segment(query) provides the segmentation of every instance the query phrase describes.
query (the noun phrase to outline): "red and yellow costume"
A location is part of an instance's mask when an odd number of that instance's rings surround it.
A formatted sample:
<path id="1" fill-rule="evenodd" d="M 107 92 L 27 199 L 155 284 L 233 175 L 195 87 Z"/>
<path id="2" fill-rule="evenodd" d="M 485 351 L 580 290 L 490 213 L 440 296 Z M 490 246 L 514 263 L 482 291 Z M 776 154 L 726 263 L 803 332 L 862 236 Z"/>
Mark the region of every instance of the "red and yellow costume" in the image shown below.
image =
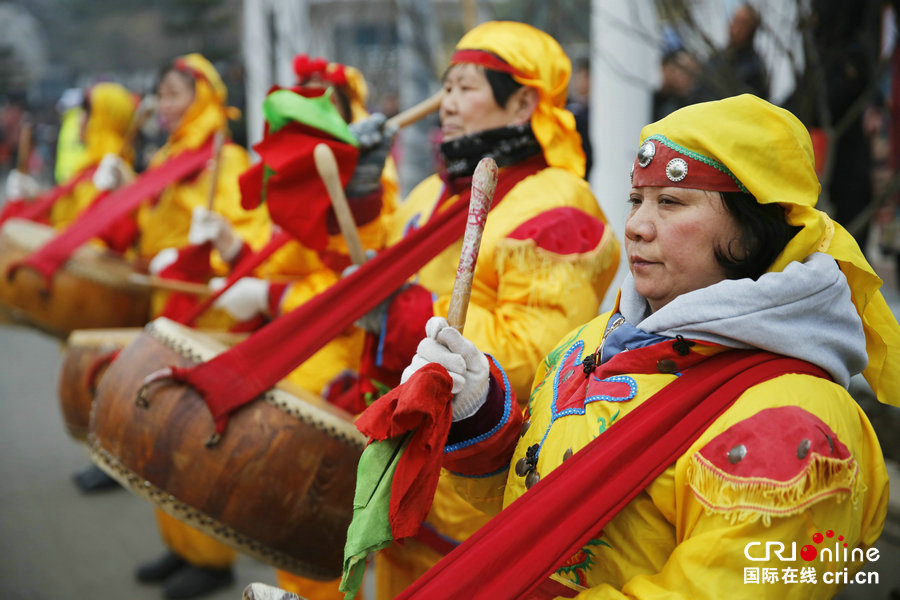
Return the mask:
<path id="1" fill-rule="evenodd" d="M 190 54 L 176 60 L 175 67 L 193 76 L 195 88 L 194 100 L 165 144 L 151 160 L 150 167 L 159 165 L 182 152 L 201 147 L 218 131 L 225 131 L 227 120 L 235 116 L 232 109 L 226 105 L 226 88 L 212 64 L 198 54 Z M 194 178 L 174 183 L 166 187 L 155 202 L 141 205 L 136 216 L 137 226 L 136 255 L 148 260 L 165 248 L 180 248 L 188 245 L 188 236 L 193 208 L 207 205 L 212 172 L 205 170 Z M 270 232 L 269 219 L 264 207 L 248 211 L 242 208 L 237 176 L 249 167 L 249 157 L 245 149 L 232 143 L 225 143 L 220 154 L 213 210 L 228 219 L 237 233 L 252 248 L 260 248 Z M 235 559 L 235 551 L 157 509 L 156 513 L 162 539 L 171 550 L 195 566 L 217 569 L 228 568 Z M 226 328 L 234 322 L 223 311 L 210 311 L 196 322 L 197 327 Z M 161 292 L 154 296 L 153 313 L 157 314 L 165 304 L 169 293 Z M 212 262 L 214 270 L 223 273 L 227 268 L 225 261 L 213 250 Z"/>
<path id="2" fill-rule="evenodd" d="M 254 275 L 272 282 L 269 289 L 269 310 L 271 318 L 290 312 L 333 285 L 340 279 L 343 269 L 350 265 L 347 243 L 338 230 L 329 229 L 327 244 L 323 250 L 315 250 L 293 238 L 255 270 Z M 329 386 L 345 374 L 358 372 L 364 337 L 363 331 L 355 327 L 349 327 L 288 375 L 288 380 L 317 394 L 327 395 Z M 300 85 L 324 86 L 331 85 L 343 94 L 349 104 L 351 122 L 366 119 L 369 115 L 365 107 L 368 91 L 366 83 L 361 73 L 353 67 L 336 63 L 327 63 L 322 59 L 301 61 L 302 55 L 294 61 Z M 380 213 L 356 227 L 363 249 L 376 251 L 384 247 L 386 242 L 386 223 L 396 208 L 398 196 L 398 177 L 393 162 L 389 161 L 381 177 Z M 312 600 L 343 599 L 337 588 L 338 581 L 315 581 L 276 569 L 278 586 Z"/>
<path id="3" fill-rule="evenodd" d="M 900 329 L 878 291 L 880 282 L 847 231 L 814 208 L 819 191 L 808 133 L 794 116 L 750 95 L 685 108 L 643 129 L 640 137 L 675 150 L 688 176 L 683 186 L 691 188 L 691 175 L 705 163 L 726 174 L 761 203 L 780 203 L 788 223 L 800 229 L 760 280 L 813 263 L 829 265 L 842 295 L 839 310 L 847 314 L 855 342 L 838 335 L 834 347 L 800 351 L 805 339 L 787 333 L 772 342 L 780 353 L 812 361 L 808 356 L 819 356 L 822 365 L 853 342 L 860 357 L 858 369 L 839 361 L 828 370 L 835 381 L 810 375 L 785 374 L 750 387 L 664 471 L 607 523 L 595 538 L 556 570 L 557 595 L 584 598 L 717 598 L 730 597 L 829 598 L 846 582 L 830 580 L 823 573 L 855 572 L 863 565 L 859 557 L 874 545 L 882 529 L 887 505 L 887 476 L 878 441 L 867 418 L 845 388 L 850 375 L 861 369 L 881 402 L 898 405 Z M 494 514 L 527 492 L 528 482 L 552 471 L 686 371 L 725 349 L 718 343 L 642 330 L 626 308 L 638 297 L 627 279 L 614 310 L 572 331 L 541 364 L 534 381 L 522 434 L 514 416 L 483 439 L 460 440 L 446 450 L 445 467 L 474 476 L 453 475 L 454 487 L 483 510 Z M 509 436 L 507 468 L 496 473 L 496 457 L 478 456 L 478 445 L 499 443 L 497 436 Z M 593 352 L 601 358 L 578 394 L 564 394 L 568 378 L 583 378 L 584 359 Z M 632 329 L 627 351 L 603 352 L 603 347 L 619 327 Z M 657 152 L 659 182 L 638 182 L 648 164 L 635 163 L 634 185 L 665 185 L 666 161 Z M 689 294 L 705 294 L 722 284 L 754 288 L 762 282 L 749 279 L 723 282 Z M 784 558 L 764 552 L 768 542 L 784 543 Z M 500 377 L 494 379 L 514 408 L 513 391 Z M 804 315 L 797 313 L 772 330 L 784 332 Z M 743 343 L 736 326 L 731 347 L 762 347 L 755 343 Z M 678 299 L 643 319 L 662 316 Z M 746 297 L 734 298 L 733 306 L 741 307 Z M 822 322 L 823 328 L 837 328 L 834 322 Z M 549 529 L 553 527 L 553 515 L 546 516 Z M 464 447 L 466 459 L 454 457 Z M 763 579 L 767 570 L 777 581 Z M 695 301 L 694 314 L 704 307 Z M 768 150 L 779 154 L 774 162 Z"/>
<path id="4" fill-rule="evenodd" d="M 289 242 L 257 271 L 257 276 L 270 280 L 289 279 L 289 284 L 273 287 L 270 307 L 273 317 L 289 312 L 331 286 L 339 279 L 344 268 L 350 265 L 345 237 L 331 230 L 326 249 L 317 252 L 296 241 Z M 364 332 L 354 326 L 330 342 L 288 376 L 289 380 L 315 393 L 326 395 L 330 385 L 344 372 L 358 372 Z M 295 70 L 302 85 L 332 85 L 348 100 L 351 123 L 370 117 L 366 107 L 368 87 L 361 72 L 352 66 L 326 62 L 322 59 L 309 60 L 303 54 L 295 58 Z M 376 251 L 386 246 L 387 228 L 398 204 L 399 196 L 398 175 L 393 160 L 388 160 L 381 178 L 381 208 L 378 216 L 358 226 L 357 230 L 364 249 Z"/>
<path id="5" fill-rule="evenodd" d="M 76 178 L 87 169 L 97 166 L 105 155 L 111 153 L 117 155 L 130 164 L 133 159 L 133 152 L 126 137 L 130 125 L 134 117 L 136 102 L 134 95 L 120 85 L 106 82 L 94 85 L 88 92 L 89 111 L 83 134 L 84 148 L 74 168 L 72 177 Z M 91 179 L 88 178 L 75 186 L 72 191 L 56 200 L 50 212 L 50 223 L 57 229 L 65 228 L 93 203 L 99 193 Z"/>
<path id="6" fill-rule="evenodd" d="M 583 181 L 584 158 L 572 115 L 564 107 L 571 63 L 552 37 L 522 23 L 490 22 L 479 26 L 461 38 L 451 64 L 472 63 L 507 72 L 520 84 L 536 89 L 540 99 L 529 123 L 540 148 L 536 155 L 500 169 L 500 187 L 506 177 L 516 178 L 513 187 L 496 194 L 483 234 L 467 317 L 466 331 L 477 346 L 506 366 L 511 386 L 525 396 L 536 366 L 561 333 L 594 316 L 618 265 L 619 245 L 588 185 Z M 485 514 L 472 508 L 452 491 L 447 480 L 442 478 L 423 532 L 431 541 L 427 544 L 415 538 L 382 550 L 376 557 L 376 597 L 393 598 L 443 555 L 433 548 L 447 548 L 470 535 L 488 520 Z M 395 369 L 405 367 L 424 331 L 424 320 L 432 314 L 446 315 L 462 242 L 454 243 L 418 272 L 415 282 L 429 293 L 398 297 L 390 307 L 381 345 L 383 367 L 391 360 Z M 457 199 L 457 186 L 469 184 L 433 175 L 417 186 L 394 215 L 387 242 L 394 243 Z M 414 313 L 420 316 L 412 323 L 407 316 Z"/>

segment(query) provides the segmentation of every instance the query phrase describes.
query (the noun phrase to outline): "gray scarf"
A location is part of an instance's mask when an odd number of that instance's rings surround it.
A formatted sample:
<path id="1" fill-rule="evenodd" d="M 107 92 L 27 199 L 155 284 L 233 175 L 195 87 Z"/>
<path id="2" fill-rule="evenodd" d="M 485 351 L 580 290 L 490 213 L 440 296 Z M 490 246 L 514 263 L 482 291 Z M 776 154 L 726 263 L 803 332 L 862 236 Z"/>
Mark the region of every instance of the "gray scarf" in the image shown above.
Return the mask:
<path id="1" fill-rule="evenodd" d="M 853 303 L 846 279 L 833 258 L 826 254 L 813 253 L 803 263 L 792 262 L 781 272 L 766 273 L 758 279 L 724 280 L 708 287 L 682 294 L 654 313 L 650 311 L 647 301 L 635 291 L 633 277 L 628 274 L 621 287 L 620 311 L 627 321 L 643 331 L 671 337 L 679 336 L 741 349 L 756 348 L 808 361 L 827 371 L 835 381 L 846 388 L 852 376 L 862 371 L 868 362 L 862 325 Z"/>

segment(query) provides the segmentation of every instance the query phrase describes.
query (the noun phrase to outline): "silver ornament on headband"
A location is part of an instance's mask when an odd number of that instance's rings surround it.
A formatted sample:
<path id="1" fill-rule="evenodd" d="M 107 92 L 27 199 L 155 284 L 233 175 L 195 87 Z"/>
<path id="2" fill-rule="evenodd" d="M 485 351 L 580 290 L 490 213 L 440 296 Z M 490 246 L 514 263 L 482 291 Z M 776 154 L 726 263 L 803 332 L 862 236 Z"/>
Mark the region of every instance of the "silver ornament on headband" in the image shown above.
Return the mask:
<path id="1" fill-rule="evenodd" d="M 637 155 L 639 165 L 643 168 L 648 166 L 653 159 L 656 153 L 655 144 L 651 141 L 647 141 L 639 148 Z"/>
<path id="2" fill-rule="evenodd" d="M 630 180 L 633 185 L 634 169 L 634 165 L 633 162 L 630 168 Z"/>
<path id="3" fill-rule="evenodd" d="M 667 163 L 666 170 L 666 174 L 669 180 L 673 182 L 680 182 L 686 177 L 688 170 L 688 166 L 686 161 L 680 158 L 674 158 Z"/>

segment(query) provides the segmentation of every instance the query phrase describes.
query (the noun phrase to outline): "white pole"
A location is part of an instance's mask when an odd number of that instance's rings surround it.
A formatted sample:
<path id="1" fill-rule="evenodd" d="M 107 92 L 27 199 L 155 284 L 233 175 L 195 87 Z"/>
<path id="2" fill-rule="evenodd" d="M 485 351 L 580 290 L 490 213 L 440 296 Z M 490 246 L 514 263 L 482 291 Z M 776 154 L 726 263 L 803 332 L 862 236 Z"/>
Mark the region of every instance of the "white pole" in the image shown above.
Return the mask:
<path id="1" fill-rule="evenodd" d="M 659 78 L 658 26 L 652 3 L 623 0 L 593 0 L 591 14 L 591 136 L 594 143 L 594 163 L 591 185 L 620 242 L 624 243 L 624 223 L 629 207 L 627 200 L 630 188 L 629 171 L 636 153 L 640 129 L 650 121 L 652 90 Z M 601 311 L 612 309 L 619 285 L 627 272 L 627 262 L 623 245 L 622 258 L 618 272 L 601 305 Z"/>
<path id="2" fill-rule="evenodd" d="M 269 58 L 271 51 L 271 46 L 267 30 L 267 16 L 269 9 L 267 0 L 244 0 L 243 9 L 243 48 L 245 67 L 245 88 L 246 98 L 245 111 L 248 145 L 252 146 L 262 138 L 263 126 L 263 117 L 261 109 L 265 95 L 273 80 Z"/>

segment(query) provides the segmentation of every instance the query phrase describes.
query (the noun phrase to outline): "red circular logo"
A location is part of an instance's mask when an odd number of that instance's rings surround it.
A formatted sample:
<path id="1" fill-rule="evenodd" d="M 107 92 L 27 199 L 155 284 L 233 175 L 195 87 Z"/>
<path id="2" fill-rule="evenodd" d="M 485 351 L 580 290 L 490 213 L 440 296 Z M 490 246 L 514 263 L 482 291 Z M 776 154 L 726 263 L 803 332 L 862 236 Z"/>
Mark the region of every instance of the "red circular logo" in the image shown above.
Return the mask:
<path id="1" fill-rule="evenodd" d="M 811 545 L 806 545 L 801 548 L 800 554 L 802 559 L 808 562 L 814 560 L 817 555 L 817 550 L 815 546 Z"/>

